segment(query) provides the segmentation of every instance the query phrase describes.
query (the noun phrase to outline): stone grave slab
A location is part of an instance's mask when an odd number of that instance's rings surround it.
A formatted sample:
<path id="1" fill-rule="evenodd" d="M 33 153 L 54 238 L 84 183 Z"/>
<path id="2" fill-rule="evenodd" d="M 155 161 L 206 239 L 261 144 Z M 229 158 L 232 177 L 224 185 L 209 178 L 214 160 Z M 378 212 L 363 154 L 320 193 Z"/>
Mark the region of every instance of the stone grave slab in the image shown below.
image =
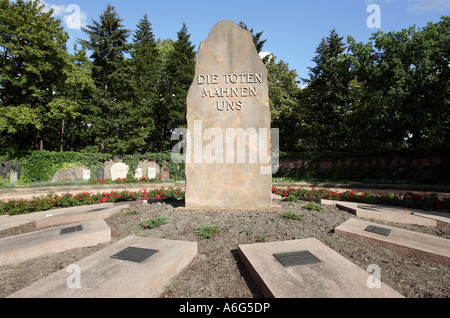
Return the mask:
<path id="1" fill-rule="evenodd" d="M 413 224 L 427 226 L 437 226 L 437 220 L 420 214 L 420 210 L 414 209 L 407 209 L 407 212 L 401 207 L 395 207 L 370 204 L 364 204 L 349 202 L 342 202 L 344 201 L 335 203 L 337 208 L 351 213 L 359 217 L 384 221 L 401 223 L 406 224 Z"/>
<path id="2" fill-rule="evenodd" d="M 271 116 L 269 103 L 267 69 L 259 56 L 254 44 L 252 34 L 232 21 L 220 21 L 214 27 L 206 40 L 201 43 L 196 58 L 195 76 L 187 97 L 187 118 L 186 159 L 186 195 L 185 200 L 187 209 L 215 208 L 220 209 L 271 209 L 272 164 L 271 159 Z"/>
<path id="3" fill-rule="evenodd" d="M 193 259 L 197 254 L 197 242 L 191 242 L 179 241 L 129 236 L 75 263 L 80 269 L 80 288 L 68 288 L 67 282 L 71 274 L 65 268 L 9 296 L 11 298 L 146 298 L 157 297 L 161 290 L 170 280 L 181 272 Z M 130 248 L 141 250 L 139 256 L 132 251 L 127 253 Z M 145 256 L 145 250 L 153 251 Z"/>
<path id="4" fill-rule="evenodd" d="M 89 213 L 91 210 L 95 210 L 101 208 L 114 208 L 116 205 L 112 203 L 106 203 L 104 204 L 83 206 L 64 208 L 31 213 L 27 214 L 8 216 L 10 215 L 4 215 L 0 220 L 0 231 L 31 223 L 38 227 L 42 227 L 67 223 L 76 222 L 85 221 L 90 219 L 103 218 L 107 217 L 108 213 L 114 213 L 114 211 L 105 212 L 95 215 L 91 214 L 83 219 L 83 215 L 78 219 L 73 215 L 81 215 Z M 68 218 L 63 217 L 67 214 Z M 121 208 L 126 208 L 126 206 L 122 206 Z"/>
<path id="5" fill-rule="evenodd" d="M 35 227 L 45 227 L 58 225 L 78 222 L 82 222 L 97 219 L 105 219 L 109 217 L 123 209 L 127 208 L 129 204 L 125 204 L 116 206 L 111 203 L 107 203 L 101 204 L 66 208 L 53 210 L 49 210 L 45 216 L 41 216 L 40 218 L 36 218 L 35 223 Z"/>
<path id="6" fill-rule="evenodd" d="M 371 275 L 316 239 L 308 237 L 308 239 L 241 245 L 237 248 L 239 255 L 255 281 L 259 286 L 265 297 L 270 298 L 400 298 L 404 296 L 382 283 L 379 288 L 370 288 L 367 282 Z M 285 261 L 280 260 L 283 256 Z"/>
<path id="7" fill-rule="evenodd" d="M 439 263 L 446 265 L 450 265 L 450 240 L 435 236 L 415 232 L 392 227 L 373 223 L 354 218 L 352 218 L 335 228 L 335 234 L 363 241 L 369 244 L 384 247 L 406 256 L 428 261 Z M 368 229 L 371 226 L 381 228 L 381 230 L 373 232 Z M 390 230 L 388 235 L 381 234 L 380 232 Z"/>
<path id="8" fill-rule="evenodd" d="M 81 247 L 93 246 L 110 241 L 111 237 L 111 230 L 104 220 L 99 219 L 86 222 L 73 224 L 47 229 L 25 234 L 0 239 L 0 266 L 20 262 L 48 254 L 57 253 L 68 250 Z"/>

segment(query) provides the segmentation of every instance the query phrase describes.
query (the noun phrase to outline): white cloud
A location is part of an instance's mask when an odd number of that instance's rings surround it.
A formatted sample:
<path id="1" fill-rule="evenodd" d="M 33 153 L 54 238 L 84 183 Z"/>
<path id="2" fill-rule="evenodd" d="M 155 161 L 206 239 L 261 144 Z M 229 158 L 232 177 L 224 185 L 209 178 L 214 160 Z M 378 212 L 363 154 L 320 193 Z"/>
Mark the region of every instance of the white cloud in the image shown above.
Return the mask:
<path id="1" fill-rule="evenodd" d="M 81 11 L 80 5 L 75 4 L 71 4 L 67 6 L 65 5 L 60 5 L 50 4 L 43 0 L 42 3 L 45 6 L 43 12 L 47 12 L 53 9 L 54 11 L 52 15 L 56 17 L 61 17 L 63 21 L 69 29 L 75 30 L 79 30 L 86 25 L 87 15 L 86 11 Z"/>
<path id="2" fill-rule="evenodd" d="M 265 57 L 270 55 L 272 58 L 273 54 L 270 52 L 260 52 L 259 55 L 261 59 L 265 58 Z"/>
<path id="3" fill-rule="evenodd" d="M 409 0 L 409 5 L 408 10 L 411 12 L 419 14 L 429 11 L 437 10 L 438 11 L 443 12 L 447 9 L 450 8 L 450 0 Z"/>

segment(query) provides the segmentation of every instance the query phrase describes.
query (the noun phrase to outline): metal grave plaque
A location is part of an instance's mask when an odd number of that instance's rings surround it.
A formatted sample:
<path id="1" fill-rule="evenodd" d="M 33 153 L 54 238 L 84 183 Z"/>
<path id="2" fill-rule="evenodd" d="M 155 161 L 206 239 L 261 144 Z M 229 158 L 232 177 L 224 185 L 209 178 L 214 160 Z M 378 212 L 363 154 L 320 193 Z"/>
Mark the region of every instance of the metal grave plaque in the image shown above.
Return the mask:
<path id="1" fill-rule="evenodd" d="M 316 257 L 308 251 L 301 251 L 299 252 L 294 252 L 274 254 L 274 257 L 285 267 L 290 267 L 306 265 L 317 264 L 322 262 Z"/>
<path id="2" fill-rule="evenodd" d="M 154 250 L 141 248 L 133 247 L 127 247 L 127 248 L 112 256 L 110 258 L 124 260 L 140 263 L 144 262 L 153 255 L 158 252 L 158 250 Z"/>
<path id="3" fill-rule="evenodd" d="M 70 228 L 64 228 L 60 230 L 60 235 L 62 235 L 76 232 L 80 231 L 84 230 L 83 229 L 82 225 L 77 225 L 79 226 L 68 227 Z"/>
<path id="4" fill-rule="evenodd" d="M 391 232 L 391 230 L 384 228 L 378 227 L 371 225 L 365 229 L 365 231 L 373 233 L 380 235 L 387 236 L 389 236 Z"/>

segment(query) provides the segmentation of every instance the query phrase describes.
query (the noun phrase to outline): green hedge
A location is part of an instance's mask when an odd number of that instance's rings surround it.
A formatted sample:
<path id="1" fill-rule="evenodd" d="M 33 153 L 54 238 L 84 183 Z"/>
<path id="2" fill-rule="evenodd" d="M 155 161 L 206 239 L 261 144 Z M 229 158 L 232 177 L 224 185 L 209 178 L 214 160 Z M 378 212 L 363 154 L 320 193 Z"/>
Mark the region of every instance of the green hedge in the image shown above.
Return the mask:
<path id="1" fill-rule="evenodd" d="M 432 150 L 371 151 L 344 153 L 331 152 L 311 153 L 280 153 L 280 168 L 274 176 L 299 180 L 332 180 L 388 182 L 410 182 L 434 184 L 450 183 L 450 149 L 436 149 Z M 177 164 L 172 161 L 170 153 L 152 153 L 129 155 L 118 157 L 110 154 L 66 152 L 32 151 L 16 155 L 14 159 L 0 154 L 0 162 L 5 162 L 9 159 L 16 161 L 20 160 L 22 164 L 21 169 L 21 182 L 25 183 L 32 182 L 49 182 L 57 171 L 71 165 L 82 165 L 88 167 L 91 171 L 91 181 L 95 180 L 98 168 L 104 165 L 104 162 L 110 159 L 115 160 L 120 159 L 129 166 L 128 178 L 132 179 L 139 162 L 146 159 L 167 167 L 172 180 L 185 180 L 184 169 L 184 164 Z M 435 167 L 429 167 L 429 173 L 420 175 L 412 163 L 415 158 L 430 157 L 437 153 L 441 154 L 442 165 Z M 300 167 L 293 169 L 286 168 L 284 163 L 288 159 L 296 160 L 300 158 L 309 162 L 308 166 L 304 164 Z M 319 163 L 324 160 L 332 161 L 332 167 L 327 169 L 321 168 Z M 396 156 L 406 159 L 406 164 L 390 164 Z M 352 158 L 347 164 L 341 159 Z M 382 158 L 386 161 L 388 165 L 382 166 Z M 363 166 L 365 162 L 369 163 L 368 167 Z"/>
<path id="2" fill-rule="evenodd" d="M 85 166 L 91 170 L 91 181 L 95 181 L 97 169 L 103 166 L 105 162 L 109 159 L 115 160 L 120 159 L 129 166 L 128 178 L 133 178 L 139 162 L 146 159 L 150 161 L 154 161 L 161 166 L 167 166 L 172 180 L 184 180 L 184 164 L 176 164 L 172 162 L 170 153 L 162 153 L 156 154 L 150 153 L 144 154 L 128 155 L 121 157 L 108 154 L 92 153 L 64 152 L 31 151 L 13 159 L 22 161 L 21 182 L 28 182 L 51 181 L 52 177 L 57 171 L 66 167 L 76 165 L 81 166 Z"/>

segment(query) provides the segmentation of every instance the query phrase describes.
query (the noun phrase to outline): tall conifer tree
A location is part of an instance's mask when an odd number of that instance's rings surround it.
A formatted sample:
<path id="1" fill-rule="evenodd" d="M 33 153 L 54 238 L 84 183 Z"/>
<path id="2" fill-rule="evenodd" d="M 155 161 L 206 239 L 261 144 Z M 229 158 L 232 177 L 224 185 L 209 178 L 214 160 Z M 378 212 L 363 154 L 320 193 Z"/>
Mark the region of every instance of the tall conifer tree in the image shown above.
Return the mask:
<path id="1" fill-rule="evenodd" d="M 128 126 L 130 130 L 128 135 L 129 147 L 129 152 L 135 152 L 144 153 L 151 150 L 151 137 L 154 133 L 154 112 L 158 99 L 158 85 L 162 64 L 157 45 L 147 14 L 145 14 L 143 18 L 139 21 L 134 34 L 131 53 L 132 80 L 133 94 L 133 104 L 128 113 Z"/>
<path id="2" fill-rule="evenodd" d="M 156 139 L 157 149 L 161 151 L 170 149 L 172 131 L 177 128 L 186 127 L 186 102 L 187 94 L 194 77 L 195 69 L 195 59 L 196 53 L 194 50 L 195 47 L 190 40 L 190 35 L 185 23 L 177 34 L 177 41 L 174 42 L 173 49 L 169 51 L 167 62 L 164 68 L 164 73 L 160 90 L 161 97 L 160 102 L 155 113 L 156 125 Z"/>
<path id="3" fill-rule="evenodd" d="M 316 55 L 313 60 L 317 64 L 310 68 L 310 79 L 305 81 L 309 84 L 305 92 L 303 101 L 308 112 L 307 121 L 310 128 L 305 145 L 309 144 L 310 150 L 343 150 L 346 146 L 347 131 L 346 124 L 346 117 L 348 110 L 350 93 L 349 86 L 352 76 L 349 70 L 350 64 L 347 57 L 344 53 L 346 49 L 345 45 L 335 30 L 332 30 L 327 38 L 323 39 L 316 50 Z"/>
<path id="4" fill-rule="evenodd" d="M 99 151 L 122 154 L 127 151 L 127 143 L 125 134 L 125 130 L 127 110 L 131 103 L 130 99 L 131 85 L 129 78 L 129 64 L 124 56 L 130 51 L 130 45 L 127 41 L 130 31 L 124 28 L 122 21 L 116 12 L 114 6 L 108 5 L 107 9 L 103 12 L 98 21 L 92 21 L 94 24 L 82 30 L 89 36 L 89 40 L 84 40 L 80 41 L 82 45 L 92 52 L 90 57 L 93 61 L 93 68 L 92 75 L 97 88 L 95 108 L 89 119 L 91 126 L 91 133 L 94 144 L 99 146 Z"/>

